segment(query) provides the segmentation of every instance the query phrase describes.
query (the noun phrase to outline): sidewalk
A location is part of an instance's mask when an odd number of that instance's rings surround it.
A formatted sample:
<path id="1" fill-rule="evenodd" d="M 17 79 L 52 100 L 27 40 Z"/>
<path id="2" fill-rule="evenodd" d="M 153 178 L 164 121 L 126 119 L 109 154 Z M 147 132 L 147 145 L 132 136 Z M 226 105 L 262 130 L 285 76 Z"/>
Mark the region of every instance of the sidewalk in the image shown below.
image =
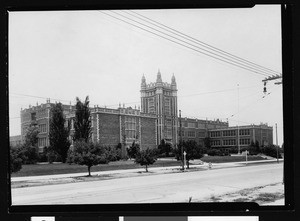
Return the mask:
<path id="1" fill-rule="evenodd" d="M 52 179 L 69 178 L 86 176 L 88 172 L 83 172 L 85 173 L 72 173 L 68 174 L 46 175 L 36 176 L 16 177 L 12 177 L 11 180 L 12 182 L 25 181 L 32 181 L 43 180 Z M 136 169 L 125 169 L 121 170 L 103 171 L 94 172 L 90 173 L 94 176 L 120 174 L 133 173 L 137 173 L 145 170 L 142 168 L 138 168 Z M 218 163 L 212 163 L 212 169 L 216 169 L 234 167 L 243 166 L 247 165 L 246 164 L 245 160 L 244 162 L 240 162 Z M 153 167 L 149 166 L 149 172 L 164 173 L 170 172 L 175 170 L 178 169 L 178 172 L 181 168 L 181 166 L 161 167 Z M 193 165 L 193 161 L 190 162 L 190 170 L 203 168 L 204 169 L 208 169 L 208 163 L 200 164 L 195 164 L 197 163 L 196 159 Z M 267 160 L 251 161 L 247 161 L 247 164 L 264 163 L 273 163 L 277 161 L 276 159 L 274 160 Z M 280 159 L 279 161 L 281 162 L 284 160 Z"/>

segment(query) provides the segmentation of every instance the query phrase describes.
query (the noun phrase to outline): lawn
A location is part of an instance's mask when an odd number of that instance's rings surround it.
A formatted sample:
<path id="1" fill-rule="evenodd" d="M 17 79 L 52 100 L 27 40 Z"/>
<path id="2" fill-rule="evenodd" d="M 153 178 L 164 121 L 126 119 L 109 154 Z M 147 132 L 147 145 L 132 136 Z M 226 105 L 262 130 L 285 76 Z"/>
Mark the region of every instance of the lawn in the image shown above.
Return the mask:
<path id="1" fill-rule="evenodd" d="M 12 177 L 32 176 L 45 175 L 65 174 L 72 173 L 88 173 L 87 166 L 83 166 L 74 164 L 52 163 L 54 164 L 41 164 L 27 165 L 23 165 L 21 171 L 12 174 Z M 122 161 L 111 162 L 108 164 L 103 164 L 91 167 L 91 172 L 106 171 L 112 170 L 127 169 L 144 168 L 138 164 L 135 164 L 133 160 Z M 208 162 L 215 163 L 234 162 L 245 161 L 245 156 L 206 156 L 200 159 L 208 164 Z M 164 160 L 165 159 L 161 159 L 156 161 L 153 165 L 150 165 L 150 168 L 153 167 L 181 166 L 181 161 L 172 160 L 168 159 Z M 265 158 L 258 156 L 248 156 L 248 161 L 259 160 L 264 160 Z M 190 161 L 191 164 L 194 161 Z"/>
<path id="2" fill-rule="evenodd" d="M 235 162 L 242 162 L 246 160 L 245 156 L 204 156 L 206 157 L 202 157 L 201 160 L 208 163 L 210 162 L 213 163 L 218 163 Z M 248 156 L 247 159 L 249 161 L 266 160 L 264 157 L 258 156 Z"/>
<path id="3" fill-rule="evenodd" d="M 12 177 L 33 176 L 44 175 L 64 174 L 71 173 L 77 173 L 84 172 L 88 173 L 87 166 L 83 166 L 74 164 L 53 163 L 54 164 L 41 164 L 27 165 L 23 165 L 20 171 L 12 174 Z M 111 162 L 108 164 L 103 164 L 91 167 L 91 172 L 104 171 L 124 169 L 144 168 L 138 164 L 135 164 L 133 160 L 128 160 L 126 161 L 121 161 Z M 152 165 L 150 165 L 150 169 L 152 167 L 181 166 L 181 161 L 171 160 L 158 160 Z"/>

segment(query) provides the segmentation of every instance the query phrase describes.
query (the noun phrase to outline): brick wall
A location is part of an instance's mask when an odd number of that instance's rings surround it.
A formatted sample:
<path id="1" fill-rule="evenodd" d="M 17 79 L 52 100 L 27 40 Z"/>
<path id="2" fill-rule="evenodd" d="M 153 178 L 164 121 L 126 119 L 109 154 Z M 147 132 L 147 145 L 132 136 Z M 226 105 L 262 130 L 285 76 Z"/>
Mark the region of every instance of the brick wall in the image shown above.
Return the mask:
<path id="1" fill-rule="evenodd" d="M 99 143 L 103 145 L 105 145 L 116 146 L 120 141 L 120 129 L 119 116 L 114 114 L 111 114 L 99 113 L 99 139 L 100 137 Z"/>
<path id="2" fill-rule="evenodd" d="M 145 117 L 139 119 L 141 119 L 141 149 L 145 149 L 149 148 L 154 149 L 152 148 L 157 148 L 156 139 L 156 119 L 154 118 L 143 118 Z"/>

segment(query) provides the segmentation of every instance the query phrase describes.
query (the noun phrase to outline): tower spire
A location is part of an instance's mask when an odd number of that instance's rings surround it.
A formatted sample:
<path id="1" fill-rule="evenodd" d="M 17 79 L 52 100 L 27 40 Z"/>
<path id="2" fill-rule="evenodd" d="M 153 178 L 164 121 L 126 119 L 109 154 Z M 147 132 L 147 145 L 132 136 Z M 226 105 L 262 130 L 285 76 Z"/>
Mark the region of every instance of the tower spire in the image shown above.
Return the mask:
<path id="1" fill-rule="evenodd" d="M 162 82 L 161 73 L 160 74 L 160 69 L 158 69 L 157 77 L 156 82 Z"/>

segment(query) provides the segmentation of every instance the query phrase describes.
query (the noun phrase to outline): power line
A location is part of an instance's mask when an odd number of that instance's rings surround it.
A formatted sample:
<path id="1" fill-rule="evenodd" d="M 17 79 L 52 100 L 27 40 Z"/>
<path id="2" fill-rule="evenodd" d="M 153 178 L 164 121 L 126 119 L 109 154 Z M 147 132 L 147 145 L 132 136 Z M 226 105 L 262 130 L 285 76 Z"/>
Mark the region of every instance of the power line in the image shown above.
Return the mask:
<path id="1" fill-rule="evenodd" d="M 145 24 L 127 17 L 114 11 L 110 11 L 129 20 L 139 24 L 163 34 L 192 46 L 209 53 L 220 57 L 229 60 L 230 64 L 243 68 L 239 65 L 242 65 L 245 70 L 245 68 L 248 70 L 255 73 L 260 72 L 260 74 L 267 76 L 271 74 L 277 73 L 279 73 L 272 70 L 256 64 L 247 60 L 241 58 L 233 55 L 215 47 L 204 45 L 202 44 L 206 44 L 196 39 L 192 40 L 188 39 L 193 37 L 188 36 L 189 38 L 185 37 L 186 36 L 182 37 L 183 33 L 179 32 L 177 32 L 182 34 L 178 35 L 176 32 L 175 35 L 185 39 L 189 41 L 194 42 L 195 44 L 195 40 L 199 42 L 196 42 L 197 46 L 188 42 L 184 41 L 166 33 L 149 26 Z M 172 33 L 174 34 L 174 32 L 158 26 L 152 23 L 153 22 L 146 21 L 146 22 L 151 24 L 159 28 Z M 199 43 L 200 42 L 200 45 L 205 47 L 209 49 L 210 50 L 215 51 L 219 54 L 214 53 L 205 49 L 198 47 Z M 114 16 L 110 15 L 108 15 L 114 18 L 122 21 L 129 24 L 137 27 L 136 25 L 133 24 L 125 21 L 119 18 L 115 18 Z M 121 11 L 141 20 L 145 21 L 146 20 L 140 18 L 125 11 Z M 220 60 L 220 58 L 216 58 L 215 56 L 209 56 L 216 59 Z M 206 53 L 202 52 L 199 52 L 208 56 Z M 221 56 L 220 53 L 226 56 L 227 57 Z M 255 70 L 249 70 L 249 68 L 250 68 Z M 144 29 L 139 26 L 138 27 L 139 28 Z M 149 32 L 149 30 L 144 30 L 148 32 Z M 235 64 L 230 63 L 233 62 L 235 63 Z M 222 58 L 222 61 L 227 62 L 223 60 Z M 163 37 L 161 36 L 159 35 L 159 37 Z M 230 57 L 232 58 L 228 58 L 228 56 Z M 150 33 L 155 34 L 151 32 L 150 32 Z M 261 73 L 266 73 L 264 74 Z"/>
<path id="2" fill-rule="evenodd" d="M 157 27 L 161 28 L 177 35 L 180 34 L 178 35 L 184 36 L 181 38 L 184 38 L 201 45 L 211 50 L 228 56 L 241 61 L 248 63 L 261 69 L 263 69 L 267 71 L 272 72 L 276 74 L 281 74 L 281 73 L 257 64 L 248 60 L 232 54 L 213 46 L 206 43 L 190 36 L 183 33 L 179 31 L 161 23 L 149 18 L 134 11 L 130 10 L 129 11 L 141 17 L 143 17 L 138 19 L 140 19 L 149 23 L 156 26 Z M 132 14 L 128 13 L 128 11 L 123 11 L 126 13 L 134 17 L 138 18 L 137 16 L 135 16 Z M 141 19 L 144 18 L 146 19 Z M 161 27 L 158 26 L 163 26 Z"/>
<path id="3" fill-rule="evenodd" d="M 259 75 L 266 76 L 270 76 L 261 72 L 263 71 L 257 71 L 252 68 L 245 67 L 235 63 L 236 62 L 230 62 L 225 60 L 211 55 L 198 50 L 189 46 L 183 44 L 161 35 L 153 32 L 137 25 L 131 23 L 122 19 L 109 14 L 102 11 L 99 11 L 99 12 L 116 19 L 128 24 L 150 33 L 159 37 L 167 40 L 174 43 L 182 46 L 189 49 L 194 51 L 205 55 L 210 57 L 224 62 L 249 71 Z M 193 47 L 195 47 L 194 45 Z M 203 50 L 202 48 L 201 50 Z"/>
<path id="4" fill-rule="evenodd" d="M 259 70 L 257 67 L 249 66 L 249 64 L 245 64 L 235 60 L 223 56 L 210 51 L 202 48 L 196 45 L 192 44 L 188 42 L 178 38 L 166 33 L 154 28 L 149 26 L 145 24 L 135 20 L 127 17 L 114 11 L 110 11 L 129 20 L 144 26 L 153 30 L 160 33 L 177 40 L 191 46 L 199 49 L 206 52 L 212 54 L 212 55 L 216 55 L 214 56 L 209 55 L 215 59 L 219 59 L 215 57 L 216 56 L 217 56 L 232 62 L 236 65 L 238 64 L 243 66 L 247 68 L 254 69 L 254 71 L 252 70 L 254 73 L 258 71 L 262 73 L 260 74 L 267 76 L 274 73 L 267 71 L 267 72 L 263 70 Z M 208 56 L 210 56 L 203 52 L 199 52 Z M 177 34 L 176 36 L 178 36 Z M 264 73 L 266 74 L 263 74 Z"/>

